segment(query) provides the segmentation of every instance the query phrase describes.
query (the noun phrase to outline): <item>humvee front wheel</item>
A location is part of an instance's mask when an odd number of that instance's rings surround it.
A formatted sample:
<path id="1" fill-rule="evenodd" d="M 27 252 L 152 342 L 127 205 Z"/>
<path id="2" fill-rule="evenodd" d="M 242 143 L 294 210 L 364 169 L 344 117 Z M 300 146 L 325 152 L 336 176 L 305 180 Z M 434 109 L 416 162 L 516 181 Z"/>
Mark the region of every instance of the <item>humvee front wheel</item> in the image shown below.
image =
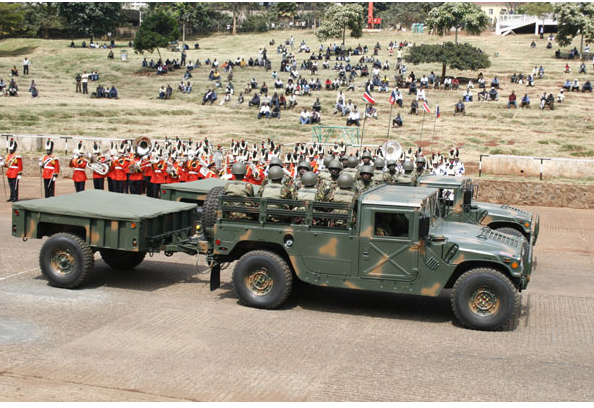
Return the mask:
<path id="1" fill-rule="evenodd" d="M 83 239 L 75 235 L 66 233 L 59 233 L 51 236 L 44 244 L 41 249 L 39 261 L 42 274 L 48 279 L 49 283 L 53 286 L 72 289 L 81 286 L 87 278 L 89 273 L 93 270 L 94 262 L 93 252 Z"/>
<path id="2" fill-rule="evenodd" d="M 518 307 L 519 295 L 512 283 L 506 276 L 496 270 L 489 268 L 477 268 L 468 271 L 458 278 L 451 292 L 451 302 L 454 313 L 459 321 L 465 326 L 472 329 L 493 331 L 503 328 L 513 317 Z"/>
<path id="3" fill-rule="evenodd" d="M 251 307 L 267 309 L 275 309 L 284 303 L 290 294 L 292 289 L 293 279 L 291 271 L 286 262 L 278 255 L 271 251 L 259 250 L 249 252 L 242 256 L 235 266 L 232 279 L 235 292 L 242 302 Z"/>
<path id="4" fill-rule="evenodd" d="M 146 251 L 137 252 L 123 251 L 111 249 L 100 249 L 99 251 L 104 262 L 114 269 L 119 270 L 129 270 L 133 269 L 141 263 L 144 259 L 146 255 Z"/>

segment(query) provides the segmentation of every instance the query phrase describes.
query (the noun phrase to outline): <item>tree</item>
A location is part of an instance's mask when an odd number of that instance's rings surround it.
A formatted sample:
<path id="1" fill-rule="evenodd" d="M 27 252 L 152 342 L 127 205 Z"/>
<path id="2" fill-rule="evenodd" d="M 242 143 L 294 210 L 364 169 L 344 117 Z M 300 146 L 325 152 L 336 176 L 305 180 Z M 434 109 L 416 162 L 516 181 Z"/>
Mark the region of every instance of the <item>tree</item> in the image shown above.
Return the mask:
<path id="1" fill-rule="evenodd" d="M 89 2 L 66 2 L 57 4 L 57 9 L 58 15 L 64 18 L 75 32 L 82 33 L 90 37 L 90 41 L 93 42 L 94 37 L 104 35 L 110 32 L 114 32 L 116 28 L 123 20 L 122 9 L 122 3 L 102 2 L 93 3 Z"/>
<path id="2" fill-rule="evenodd" d="M 20 4 L 10 3 L 0 3 L 0 38 L 4 37 L 4 35 L 9 34 L 17 30 L 21 24 L 23 17 L 23 12 L 20 8 Z"/>
<path id="3" fill-rule="evenodd" d="M 318 29 L 315 33 L 317 38 L 321 41 L 325 41 L 330 38 L 342 38 L 342 44 L 344 48 L 346 32 L 349 28 L 351 37 L 356 38 L 361 38 L 364 20 L 363 8 L 360 4 L 350 3 L 341 5 L 335 5 L 331 7 L 326 11 Z"/>
<path id="4" fill-rule="evenodd" d="M 27 3 L 24 9 L 23 29 L 31 36 L 43 36 L 43 38 L 48 39 L 52 30 L 62 30 L 68 27 L 68 24 L 63 17 L 59 16 L 58 13 L 57 4 L 49 2 L 38 2 L 36 3 Z"/>
<path id="5" fill-rule="evenodd" d="M 466 43 L 462 44 L 455 44 L 451 42 L 447 42 L 441 45 L 437 44 L 424 44 L 413 47 L 409 49 L 409 53 L 404 56 L 404 60 L 415 65 L 422 63 L 442 63 L 442 68 L 441 83 L 445 79 L 446 73 L 446 65 L 453 69 L 477 71 L 476 70 L 490 67 L 491 63 L 487 55 L 477 48 Z"/>
<path id="6" fill-rule="evenodd" d="M 402 27 L 411 27 L 413 23 L 425 22 L 428 17 L 430 11 L 443 3 L 425 2 L 403 2 L 401 3 L 389 3 L 385 10 L 378 9 L 376 13 L 382 18 L 382 24 L 384 27 L 400 25 Z"/>
<path id="7" fill-rule="evenodd" d="M 434 30 L 440 36 L 450 32 L 451 27 L 455 27 L 455 42 L 457 45 L 458 31 L 464 29 L 468 34 L 479 35 L 482 31 L 486 30 L 490 23 L 489 17 L 475 4 L 468 2 L 463 2 L 459 3 L 445 3 L 438 7 L 431 10 L 427 19 L 426 24 L 430 30 Z"/>
<path id="8" fill-rule="evenodd" d="M 144 19 L 142 24 L 138 30 L 134 42 L 134 50 L 142 53 L 147 50 L 152 53 L 156 49 L 161 60 L 160 47 L 167 47 L 173 41 L 178 39 L 180 34 L 177 23 L 174 18 L 169 16 L 162 11 L 158 11 L 150 15 Z"/>
<path id="9" fill-rule="evenodd" d="M 290 20 L 294 23 L 295 16 L 297 15 L 297 3 L 293 2 L 280 2 L 275 4 L 274 9 L 277 18 Z"/>
<path id="10" fill-rule="evenodd" d="M 553 13 L 558 22 L 558 30 L 556 40 L 561 46 L 568 46 L 577 35 L 581 35 L 580 54 L 583 59 L 583 49 L 584 37 L 587 43 L 594 43 L 594 3 L 588 3 L 582 2 L 580 3 L 559 3 L 555 4 Z"/>

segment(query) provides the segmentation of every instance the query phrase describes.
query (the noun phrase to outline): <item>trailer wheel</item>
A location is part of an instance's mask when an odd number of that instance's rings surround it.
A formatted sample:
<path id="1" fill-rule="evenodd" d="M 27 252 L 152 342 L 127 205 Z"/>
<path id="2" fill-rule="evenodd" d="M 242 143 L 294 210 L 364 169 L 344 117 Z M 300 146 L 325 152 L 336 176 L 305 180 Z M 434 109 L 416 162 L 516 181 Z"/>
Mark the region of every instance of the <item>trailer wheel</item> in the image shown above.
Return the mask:
<path id="1" fill-rule="evenodd" d="M 454 313 L 460 322 L 465 326 L 472 329 L 494 331 L 503 328 L 513 317 L 518 308 L 519 300 L 519 295 L 511 281 L 504 275 L 498 271 L 490 268 L 476 268 L 468 271 L 458 278 L 451 292 L 451 303 Z"/>
<path id="2" fill-rule="evenodd" d="M 207 228 L 211 228 L 215 225 L 217 218 L 217 213 L 219 201 L 219 197 L 224 193 L 225 187 L 223 186 L 219 186 L 211 189 L 203 203 L 202 209 L 201 222 L 201 227 L 204 232 Z"/>
<path id="3" fill-rule="evenodd" d="M 232 280 L 235 293 L 246 306 L 267 309 L 274 309 L 283 304 L 291 293 L 293 282 L 293 278 L 291 270 L 285 261 L 278 255 L 272 251 L 260 250 L 256 250 L 247 253 L 241 257 L 234 268 Z"/>
<path id="4" fill-rule="evenodd" d="M 84 240 L 75 235 L 66 233 L 58 233 L 51 236 L 44 244 L 41 249 L 39 261 L 42 274 L 48 279 L 50 285 L 63 288 L 77 288 L 83 284 L 94 267 L 94 261 L 93 252 Z"/>
<path id="5" fill-rule="evenodd" d="M 144 259 L 146 255 L 146 251 L 137 252 L 123 251 L 111 249 L 100 249 L 99 251 L 104 262 L 114 269 L 119 270 L 129 270 L 133 269 L 141 263 Z"/>

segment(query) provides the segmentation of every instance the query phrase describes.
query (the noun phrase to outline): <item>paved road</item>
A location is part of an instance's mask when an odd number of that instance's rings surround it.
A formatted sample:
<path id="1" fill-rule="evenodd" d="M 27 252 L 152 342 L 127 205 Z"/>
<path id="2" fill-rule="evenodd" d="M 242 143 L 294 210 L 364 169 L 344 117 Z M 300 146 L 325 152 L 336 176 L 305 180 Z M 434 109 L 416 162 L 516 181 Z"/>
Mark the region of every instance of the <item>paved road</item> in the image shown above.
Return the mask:
<path id="1" fill-rule="evenodd" d="M 62 401 L 67 400 L 133 401 L 166 400 L 409 400 L 522 400 L 571 400 L 586 401 L 594 399 L 594 295 L 594 246 L 591 242 L 594 230 L 594 211 L 547 208 L 531 208 L 541 213 L 542 229 L 536 250 L 539 266 L 527 290 L 522 293 L 521 314 L 508 331 L 493 333 L 470 331 L 458 326 L 450 309 L 448 292 L 437 298 L 429 298 L 328 289 L 300 284 L 283 310 L 263 311 L 240 306 L 230 286 L 230 269 L 223 272 L 221 290 L 210 293 L 206 276 L 197 273 L 195 258 L 185 255 L 149 257 L 135 272 L 115 273 L 96 256 L 96 272 L 83 290 L 66 290 L 49 287 L 38 269 L 38 254 L 42 241 L 33 240 L 26 242 L 10 237 L 10 207 L 0 204 L 0 400 Z"/>

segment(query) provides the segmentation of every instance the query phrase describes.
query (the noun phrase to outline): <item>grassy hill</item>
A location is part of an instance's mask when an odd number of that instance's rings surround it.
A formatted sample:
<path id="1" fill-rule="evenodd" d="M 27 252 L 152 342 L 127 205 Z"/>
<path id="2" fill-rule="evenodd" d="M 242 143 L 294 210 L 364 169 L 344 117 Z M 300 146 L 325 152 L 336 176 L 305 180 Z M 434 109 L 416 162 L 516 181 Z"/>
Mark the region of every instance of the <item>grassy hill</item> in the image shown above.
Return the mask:
<path id="1" fill-rule="evenodd" d="M 108 50 L 80 49 L 81 40 L 75 41 L 78 48 L 70 48 L 68 40 L 8 39 L 0 42 L 0 77 L 9 82 L 11 66 L 16 65 L 21 75 L 16 79 L 21 91 L 19 98 L 0 98 L 0 132 L 76 135 L 91 137 L 120 137 L 131 138 L 141 135 L 157 138 L 166 136 L 199 139 L 207 137 L 214 143 L 227 145 L 231 138 L 243 138 L 254 143 L 271 137 L 280 142 L 311 141 L 311 127 L 298 125 L 299 110 L 282 111 L 282 119 L 256 119 L 257 109 L 249 109 L 246 103 L 234 110 L 230 107 L 252 77 L 267 83 L 272 94 L 274 79 L 262 68 L 235 69 L 235 93 L 229 105 L 201 106 L 202 96 L 213 83 L 207 80 L 211 67 L 204 66 L 192 73 L 193 94 L 181 94 L 177 88 L 185 70 L 179 70 L 162 77 L 146 73 L 140 68 L 143 57 L 158 59 L 158 54 L 137 55 L 123 42 L 116 42 L 116 60 L 107 60 Z M 480 48 L 490 56 L 493 65 L 483 72 L 488 83 L 495 74 L 501 81 L 500 102 L 467 103 L 467 116 L 453 116 L 453 107 L 464 91 L 426 91 L 431 109 L 438 103 L 442 112 L 435 129 L 435 149 L 445 151 L 454 146 L 460 146 L 464 161 L 476 161 L 480 153 L 594 158 L 594 124 L 592 120 L 593 94 L 568 93 L 564 105 L 557 104 L 555 111 L 538 109 L 538 96 L 544 91 L 557 93 L 565 79 L 579 78 L 581 83 L 591 77 L 592 63 L 588 62 L 588 75 L 577 75 L 579 61 L 571 61 L 572 75 L 562 74 L 566 60 L 554 60 L 554 50 L 545 49 L 546 41 L 531 35 L 500 37 L 489 32 L 479 37 L 460 37 L 460 41 L 466 41 Z M 279 70 L 281 57 L 269 43 L 273 37 L 278 45 L 292 34 L 297 46 L 303 38 L 316 51 L 320 43 L 311 31 L 278 31 L 261 34 L 219 35 L 199 39 L 200 49 L 187 51 L 188 60 L 216 58 L 221 62 L 228 59 L 257 57 L 259 48 L 266 47 L 274 70 Z M 453 40 L 453 36 L 443 38 L 421 34 L 383 32 L 366 34 L 360 39 L 347 39 L 347 45 L 367 44 L 371 49 L 377 41 L 382 47 L 379 57 L 382 61 L 388 58 L 387 45 L 391 40 L 433 43 Z M 75 93 L 75 74 L 84 71 L 99 70 L 102 85 L 118 87 L 120 100 L 94 99 Z M 390 135 L 405 147 L 417 145 L 423 115 L 409 116 L 408 109 L 412 96 L 405 95 L 404 106 L 400 111 L 404 121 L 404 128 L 390 130 Z M 367 120 L 364 143 L 382 143 L 386 138 L 389 111 L 388 94 L 375 92 L 374 96 L 378 102 L 379 120 Z M 308 97 L 298 97 L 299 106 L 310 108 L 317 96 L 322 101 L 322 124 L 344 126 L 344 118 L 333 114 L 336 91 L 323 91 Z M 541 65 L 545 68 L 545 79 L 537 80 L 535 88 L 510 83 L 509 78 L 515 72 L 530 73 L 533 67 Z M 513 89 L 519 98 L 527 91 L 534 106 L 529 110 L 506 110 L 507 97 Z M 407 67 L 419 77 L 432 71 L 440 75 L 442 69 L 437 63 Z M 156 97 L 161 84 L 170 84 L 174 89 L 172 100 L 161 100 Z M 346 94 L 362 109 L 363 79 L 358 78 L 356 92 Z M 432 140 L 433 116 L 428 114 L 424 123 L 423 141 Z M 32 78 L 38 84 L 41 97 L 33 100 L 26 91 Z M 22 76 L 22 60 L 26 55 L 32 62 L 29 76 Z M 320 63 L 319 79 L 337 77 L 337 71 L 323 70 Z M 477 72 L 448 70 L 448 75 L 475 77 Z M 394 82 L 396 56 L 390 58 L 389 78 Z M 179 58 L 180 53 L 161 50 L 163 58 Z M 121 49 L 128 50 L 129 60 L 125 63 L 119 58 Z M 297 54 L 298 65 L 310 54 Z M 289 75 L 283 72 L 280 76 L 286 84 Z M 529 48 L 532 40 L 538 42 L 535 49 Z M 89 81 L 89 92 L 98 84 Z M 219 101 L 225 95 L 219 92 Z"/>

